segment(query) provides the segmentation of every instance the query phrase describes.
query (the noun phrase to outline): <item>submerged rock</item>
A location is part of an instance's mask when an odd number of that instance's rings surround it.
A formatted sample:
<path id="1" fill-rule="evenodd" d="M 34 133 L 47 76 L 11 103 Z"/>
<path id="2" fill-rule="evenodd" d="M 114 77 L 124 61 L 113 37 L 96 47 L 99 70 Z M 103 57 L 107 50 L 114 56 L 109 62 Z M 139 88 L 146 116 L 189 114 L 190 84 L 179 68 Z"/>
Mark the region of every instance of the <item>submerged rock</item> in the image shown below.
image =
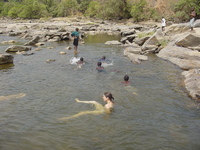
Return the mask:
<path id="1" fill-rule="evenodd" d="M 13 61 L 14 57 L 12 55 L 8 54 L 0 54 L 0 65 L 3 64 L 13 63 Z"/>
<path id="2" fill-rule="evenodd" d="M 14 45 L 13 46 L 9 46 L 5 51 L 6 52 L 14 52 L 27 51 L 31 50 L 31 47 L 26 46 Z"/>
<path id="3" fill-rule="evenodd" d="M 114 40 L 112 41 L 108 41 L 104 44 L 109 45 L 121 45 L 121 42 Z"/>
<path id="4" fill-rule="evenodd" d="M 200 69 L 192 69 L 188 71 L 184 71 L 182 74 L 185 78 L 184 82 L 185 84 L 186 89 L 189 91 L 189 95 L 193 98 L 200 101 Z"/>

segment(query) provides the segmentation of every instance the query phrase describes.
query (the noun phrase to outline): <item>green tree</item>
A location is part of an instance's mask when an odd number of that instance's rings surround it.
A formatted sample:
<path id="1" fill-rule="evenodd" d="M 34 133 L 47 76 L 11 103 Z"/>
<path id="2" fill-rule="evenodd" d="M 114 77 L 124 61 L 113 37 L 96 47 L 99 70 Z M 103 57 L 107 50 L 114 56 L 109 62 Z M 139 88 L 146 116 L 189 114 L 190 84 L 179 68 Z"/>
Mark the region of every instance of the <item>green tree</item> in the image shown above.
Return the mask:
<path id="1" fill-rule="evenodd" d="M 105 12 L 104 17 L 105 15 L 105 18 L 111 19 L 111 18 L 115 19 L 119 19 L 128 18 L 130 17 L 130 14 L 128 10 L 128 4 L 127 0 L 110 0 L 106 1 L 103 5 L 104 5 Z"/>
<path id="2" fill-rule="evenodd" d="M 79 13 L 80 11 L 83 15 L 85 13 L 88 8 L 89 4 L 92 0 L 77 0 L 78 6 Z"/>
<path id="3" fill-rule="evenodd" d="M 0 2 L 0 16 L 3 16 L 1 14 L 3 10 L 4 3 L 2 2 Z"/>
<path id="4" fill-rule="evenodd" d="M 78 12 L 78 5 L 76 0 L 63 0 L 58 4 L 57 11 L 57 16 L 62 17 L 64 17 L 77 14 Z"/>
<path id="5" fill-rule="evenodd" d="M 100 11 L 101 5 L 98 1 L 91 1 L 89 4 L 88 9 L 86 11 L 86 15 L 90 17 L 94 17 L 99 15 L 97 14 L 100 14 L 99 9 Z"/>
<path id="6" fill-rule="evenodd" d="M 133 17 L 136 22 L 142 21 L 145 20 L 146 16 L 145 15 L 147 14 L 144 14 L 144 10 L 147 4 L 148 3 L 144 0 L 136 0 L 138 1 L 134 2 L 131 8 L 131 9 L 130 13 L 132 17 Z"/>
<path id="7" fill-rule="evenodd" d="M 41 3 L 36 0 L 24 0 L 22 3 L 21 11 L 18 15 L 18 17 L 26 19 L 36 19 L 47 16 L 48 14 L 45 8 L 46 8 L 44 4 Z"/>
<path id="8" fill-rule="evenodd" d="M 22 5 L 19 3 L 15 3 L 13 7 L 8 11 L 8 16 L 12 18 L 17 18 L 19 14 L 22 10 L 23 9 L 23 5 Z"/>
<path id="9" fill-rule="evenodd" d="M 57 14 L 57 10 L 56 12 L 59 2 L 61 1 L 59 0 L 41 0 L 41 3 L 45 5 L 47 11 L 52 17 L 56 17 Z"/>
<path id="10" fill-rule="evenodd" d="M 177 17 L 178 19 L 178 20 L 182 22 L 187 21 L 190 19 L 190 13 L 192 8 L 194 8 L 198 16 L 199 14 L 200 16 L 200 1 L 198 0 L 181 0 L 175 5 L 174 10 L 176 19 Z"/>
<path id="11" fill-rule="evenodd" d="M 8 16 L 8 13 L 11 8 L 14 7 L 15 4 L 12 2 L 7 2 L 5 3 L 4 3 L 2 8 L 1 15 L 4 16 Z"/>

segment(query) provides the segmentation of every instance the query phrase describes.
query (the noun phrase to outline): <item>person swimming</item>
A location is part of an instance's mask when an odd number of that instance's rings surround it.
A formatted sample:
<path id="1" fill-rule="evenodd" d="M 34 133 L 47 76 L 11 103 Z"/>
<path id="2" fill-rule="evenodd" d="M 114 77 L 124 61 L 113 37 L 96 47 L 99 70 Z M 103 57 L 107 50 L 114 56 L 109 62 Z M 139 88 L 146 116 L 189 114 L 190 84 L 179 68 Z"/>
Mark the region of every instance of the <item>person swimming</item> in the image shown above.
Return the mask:
<path id="1" fill-rule="evenodd" d="M 101 62 L 103 67 L 105 67 L 113 65 L 113 60 L 109 59 L 106 59 L 106 56 L 102 56 L 102 58 L 98 61 Z"/>
<path id="2" fill-rule="evenodd" d="M 76 102 L 83 103 L 93 104 L 95 106 L 95 110 L 93 111 L 86 111 L 80 112 L 76 114 L 69 117 L 58 118 L 60 119 L 58 120 L 66 120 L 81 116 L 82 115 L 91 114 L 95 115 L 98 114 L 107 113 L 111 113 L 113 111 L 114 107 L 114 99 L 113 95 L 109 92 L 105 92 L 103 95 L 103 101 L 106 102 L 105 106 L 104 106 L 99 103 L 95 101 L 80 101 L 80 100 L 76 98 L 76 100 L 75 98 Z"/>
<path id="3" fill-rule="evenodd" d="M 98 61 L 106 61 L 106 56 L 102 56 L 102 58 Z"/>
<path id="4" fill-rule="evenodd" d="M 84 57 L 80 57 L 80 60 L 77 62 L 78 68 L 82 68 L 82 65 L 86 63 L 85 62 L 83 58 Z"/>
<path id="5" fill-rule="evenodd" d="M 103 72 L 104 71 L 104 67 L 103 67 L 101 62 L 97 62 L 97 65 L 96 70 L 99 72 Z"/>
<path id="6" fill-rule="evenodd" d="M 122 81 L 122 84 L 125 85 L 125 90 L 133 94 L 134 95 L 139 95 L 137 93 L 137 89 L 135 87 L 131 86 L 131 81 L 129 81 L 129 76 L 127 75 L 124 76 L 124 81 Z"/>
<path id="7" fill-rule="evenodd" d="M 80 57 L 80 60 L 76 63 L 79 64 L 85 64 L 84 58 L 82 57 Z"/>
<path id="8" fill-rule="evenodd" d="M 124 76 L 124 81 L 122 83 L 125 85 L 130 85 L 131 82 L 129 80 L 129 76 L 127 75 Z"/>

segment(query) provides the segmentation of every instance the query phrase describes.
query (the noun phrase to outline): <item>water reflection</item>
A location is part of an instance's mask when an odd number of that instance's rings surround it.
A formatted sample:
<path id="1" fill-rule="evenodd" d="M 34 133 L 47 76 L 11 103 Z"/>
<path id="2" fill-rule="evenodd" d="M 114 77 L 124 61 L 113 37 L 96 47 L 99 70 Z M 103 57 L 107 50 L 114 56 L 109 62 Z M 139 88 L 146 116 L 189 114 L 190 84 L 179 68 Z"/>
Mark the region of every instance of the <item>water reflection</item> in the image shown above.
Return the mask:
<path id="1" fill-rule="evenodd" d="M 84 37 L 84 40 L 87 44 L 87 42 L 94 43 L 104 43 L 108 41 L 117 40 L 119 41 L 120 39 L 120 35 L 115 35 L 101 34 L 98 34 L 94 35 L 87 35 L 85 39 Z"/>
<path id="2" fill-rule="evenodd" d="M 9 70 L 14 68 L 14 64 L 10 63 L 12 64 L 4 64 L 0 65 L 0 72 L 3 71 L 4 72 L 8 72 Z"/>

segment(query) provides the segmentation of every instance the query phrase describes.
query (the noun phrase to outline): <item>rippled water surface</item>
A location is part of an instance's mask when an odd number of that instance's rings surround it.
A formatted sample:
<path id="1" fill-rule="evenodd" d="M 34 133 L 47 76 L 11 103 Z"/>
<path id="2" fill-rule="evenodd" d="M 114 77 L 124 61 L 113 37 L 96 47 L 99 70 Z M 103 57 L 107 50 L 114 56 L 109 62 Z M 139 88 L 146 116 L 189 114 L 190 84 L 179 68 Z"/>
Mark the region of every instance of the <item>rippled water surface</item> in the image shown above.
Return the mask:
<path id="1" fill-rule="evenodd" d="M 35 51 L 34 55 L 26 56 L 19 54 L 14 54 L 14 65 L 0 65 L 0 96 L 7 96 L 22 93 L 27 95 L 23 97 L 0 101 L 0 150 L 34 150 L 38 149 L 47 150 L 127 150 L 131 149 L 138 150 L 200 150 L 200 110 L 193 106 L 194 101 L 188 98 L 182 85 L 182 81 L 181 70 L 173 64 L 158 58 L 154 55 L 149 55 L 149 60 L 139 64 L 132 64 L 123 54 L 124 48 L 119 46 L 108 46 L 103 43 L 108 40 L 117 39 L 117 37 L 100 35 L 98 36 L 90 36 L 85 39 L 85 44 L 79 44 L 79 56 L 84 58 L 86 63 L 82 68 L 78 69 L 76 65 L 71 65 L 69 60 L 74 56 L 73 50 L 66 50 L 66 46 L 72 46 L 72 42 L 48 43 L 44 46 L 41 51 Z M 115 106 L 113 114 L 102 114 L 96 115 L 90 114 L 84 115 L 64 121 L 57 120 L 61 117 L 68 117 L 83 111 L 91 111 L 95 108 L 89 104 L 83 104 L 75 102 L 75 98 L 82 100 L 94 100 L 102 104 L 105 104 L 102 99 L 102 94 L 107 91 L 112 92 L 115 99 Z M 105 73 L 99 73 L 95 70 L 97 61 L 104 55 L 109 59 L 113 60 L 113 65 L 105 67 Z M 125 86 L 121 84 L 123 77 L 126 73 L 130 76 L 131 86 Z M 14 39 L 20 44 L 26 43 L 25 40 L 12 37 L 1 36 L 0 40 L 3 41 Z M 9 45 L 0 44 L 0 52 L 3 52 Z M 59 51 L 66 51 L 67 55 L 60 55 Z M 46 63 L 47 59 L 54 59 L 57 61 Z"/>

